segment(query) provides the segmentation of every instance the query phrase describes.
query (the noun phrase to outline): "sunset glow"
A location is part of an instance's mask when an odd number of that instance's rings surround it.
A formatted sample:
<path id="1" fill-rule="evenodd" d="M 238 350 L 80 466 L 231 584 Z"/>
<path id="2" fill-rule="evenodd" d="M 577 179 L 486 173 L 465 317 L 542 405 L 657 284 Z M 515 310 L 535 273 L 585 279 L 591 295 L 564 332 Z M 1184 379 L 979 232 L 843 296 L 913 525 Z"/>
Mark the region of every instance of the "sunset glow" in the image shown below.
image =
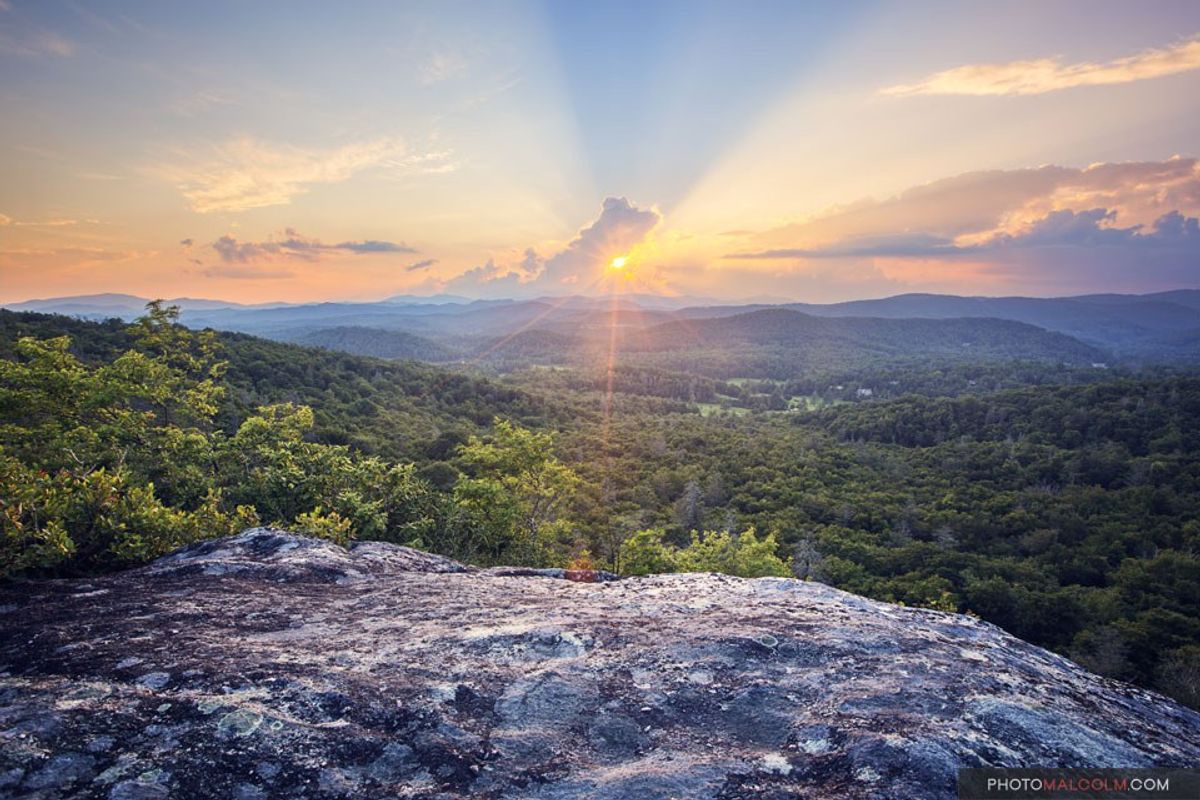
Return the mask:
<path id="1" fill-rule="evenodd" d="M 290 11 L 285 35 L 266 41 L 254 33 L 281 24 L 267 4 L 218 3 L 187 7 L 120 2 L 89 11 L 71 3 L 0 1 L 0 104 L 0 301 L 101 292 L 221 298 L 243 302 L 373 300 L 397 294 L 500 298 L 571 295 L 636 261 L 638 291 L 717 298 L 828 301 L 911 292 L 1051 295 L 1095 291 L 1149 291 L 1197 285 L 1200 201 L 1200 5 L 1156 4 L 1154 11 L 1088 3 L 936 6 L 903 3 L 791 4 L 502 2 L 451 12 L 439 3 L 367 4 L 350 13 L 303 2 Z"/>

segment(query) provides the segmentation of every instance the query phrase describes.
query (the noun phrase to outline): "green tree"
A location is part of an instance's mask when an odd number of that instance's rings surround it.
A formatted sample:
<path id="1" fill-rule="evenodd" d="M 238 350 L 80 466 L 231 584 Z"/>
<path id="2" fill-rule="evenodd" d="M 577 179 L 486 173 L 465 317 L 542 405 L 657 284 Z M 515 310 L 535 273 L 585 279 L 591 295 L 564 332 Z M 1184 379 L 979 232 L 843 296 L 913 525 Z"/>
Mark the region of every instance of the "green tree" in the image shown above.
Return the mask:
<path id="1" fill-rule="evenodd" d="M 221 535 L 253 517 L 249 509 L 228 509 L 213 482 L 211 422 L 222 391 L 219 382 L 223 370 L 210 337 L 177 327 L 178 309 L 151 303 L 146 317 L 135 327 L 134 347 L 108 362 L 91 367 L 74 356 L 68 336 L 42 340 L 26 337 L 16 342 L 16 359 L 0 359 L 0 478 L 6 490 L 0 496 L 0 572 L 58 569 L 69 562 L 73 570 L 133 562 L 158 555 L 202 536 Z"/>
<path id="2" fill-rule="evenodd" d="M 263 519 L 285 527 L 299 519 L 304 530 L 336 540 L 355 538 L 381 539 L 406 544 L 427 544 L 437 515 L 437 503 L 429 486 L 418 478 L 412 465 L 394 465 L 377 458 L 359 456 L 343 445 L 327 445 L 306 440 L 305 435 L 315 424 L 312 409 L 287 403 L 263 407 L 242 423 L 236 434 L 220 444 L 221 479 L 231 499 L 254 507 Z"/>
<path id="3" fill-rule="evenodd" d="M 676 571 L 675 561 L 677 550 L 664 542 L 664 531 L 660 529 L 644 529 L 631 534 L 621 545 L 619 551 L 619 568 L 622 573 L 628 575 L 644 575 Z"/>
<path id="4" fill-rule="evenodd" d="M 507 420 L 496 418 L 489 441 L 474 437 L 458 448 L 458 456 L 470 476 L 458 481 L 454 489 L 454 500 L 459 512 L 455 525 L 464 533 L 459 538 L 488 560 L 511 558 L 514 563 L 541 564 L 559 555 L 571 526 L 564 516 L 580 482 L 575 472 L 554 456 L 554 434 L 533 431 Z"/>
<path id="5" fill-rule="evenodd" d="M 788 563 L 776 555 L 778 545 L 774 533 L 759 539 L 753 527 L 739 534 L 727 532 L 692 532 L 690 544 L 679 551 L 676 557 L 676 564 L 680 571 L 691 572 L 719 572 L 746 577 L 761 577 L 768 576 L 791 577 L 791 571 Z"/>
<path id="6" fill-rule="evenodd" d="M 678 548 L 666 543 L 662 529 L 649 529 L 636 532 L 626 540 L 621 549 L 621 568 L 625 574 L 642 575 L 660 572 L 717 572 L 744 577 L 791 577 L 790 563 L 777 555 L 778 543 L 773 533 L 760 539 L 752 527 L 739 534 L 727 532 L 693 532 L 688 547 Z"/>

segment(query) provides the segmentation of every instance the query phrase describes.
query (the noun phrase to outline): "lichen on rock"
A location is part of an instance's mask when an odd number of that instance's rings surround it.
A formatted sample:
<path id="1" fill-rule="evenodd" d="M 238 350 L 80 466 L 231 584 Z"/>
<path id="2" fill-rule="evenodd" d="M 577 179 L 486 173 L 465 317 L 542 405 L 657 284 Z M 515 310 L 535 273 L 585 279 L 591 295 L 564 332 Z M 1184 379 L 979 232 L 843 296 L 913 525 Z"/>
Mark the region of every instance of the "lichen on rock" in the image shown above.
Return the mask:
<path id="1" fill-rule="evenodd" d="M 976 619 L 873 602 L 811 582 L 692 574 L 623 579 L 528 570 L 476 570 L 444 558 L 382 543 L 356 543 L 349 549 L 267 528 L 193 545 L 142 568 L 97 579 L 9 584 L 0 593 L 0 796 L 110 798 L 534 797 L 538 798 L 953 797 L 956 769 L 968 766 L 1190 766 L 1200 762 L 1200 715 L 1155 694 L 1103 679 Z"/>

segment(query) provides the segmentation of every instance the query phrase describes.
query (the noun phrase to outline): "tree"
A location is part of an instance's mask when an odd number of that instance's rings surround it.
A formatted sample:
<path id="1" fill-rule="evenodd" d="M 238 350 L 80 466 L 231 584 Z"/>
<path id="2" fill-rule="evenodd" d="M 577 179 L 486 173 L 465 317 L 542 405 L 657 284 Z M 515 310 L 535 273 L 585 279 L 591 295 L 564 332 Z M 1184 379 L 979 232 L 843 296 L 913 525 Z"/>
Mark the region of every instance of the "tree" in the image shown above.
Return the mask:
<path id="1" fill-rule="evenodd" d="M 664 543 L 664 531 L 660 529 L 645 529 L 633 533 L 621 544 L 619 553 L 620 569 L 623 574 L 632 575 L 645 575 L 675 571 L 675 549 Z"/>
<path id="2" fill-rule="evenodd" d="M 686 572 L 720 572 L 743 577 L 790 576 L 790 564 L 776 555 L 778 544 L 773 533 L 759 539 L 753 527 L 739 534 L 724 532 L 692 532 L 690 544 L 684 548 L 677 548 L 665 542 L 665 533 L 660 529 L 646 529 L 632 534 L 621 547 L 622 571 L 627 574 L 641 575 L 667 571 Z"/>
<path id="3" fill-rule="evenodd" d="M 825 577 L 823 568 L 824 558 L 817 545 L 811 537 L 805 537 L 794 546 L 791 562 L 792 573 L 801 580 L 821 581 Z"/>
<path id="4" fill-rule="evenodd" d="M 1118 679 L 1128 679 L 1131 675 L 1131 665 L 1129 661 L 1129 641 L 1116 627 L 1109 625 L 1086 631 L 1077 636 L 1071 652 L 1072 658 L 1087 669 L 1103 676 Z"/>
<path id="5" fill-rule="evenodd" d="M 328 445 L 307 441 L 304 436 L 313 426 L 313 411 L 307 407 L 288 404 L 265 406 L 242 423 L 236 434 L 220 446 L 221 481 L 232 499 L 254 507 L 265 520 L 284 526 L 303 517 L 302 527 L 315 535 L 324 532 L 332 539 L 369 538 L 408 544 L 427 544 L 438 512 L 431 488 L 417 476 L 413 465 L 392 465 L 378 458 L 357 456 L 345 445 Z"/>
<path id="6" fill-rule="evenodd" d="M 0 361 L 0 576 L 24 571 L 81 572 L 144 561 L 198 539 L 230 534 L 261 519 L 344 543 L 357 536 L 411 543 L 428 541 L 435 520 L 441 515 L 437 500 L 410 464 L 390 464 L 378 458 L 357 456 L 348 446 L 315 443 L 306 439 L 315 422 L 311 408 L 289 404 L 267 405 L 241 423 L 233 437 L 223 435 L 213 423 L 223 392 L 224 361 L 219 361 L 211 332 L 195 333 L 177 325 L 178 309 L 151 302 L 146 316 L 128 329 L 133 347 L 97 365 L 83 363 L 72 352 L 69 337 L 18 340 L 15 358 Z"/>
<path id="7" fill-rule="evenodd" d="M 40 340 L 25 336 L 16 343 L 16 359 L 0 359 L 0 478 L 5 490 L 0 496 L 0 575 L 19 571 L 93 568 L 145 560 L 204 536 L 221 535 L 254 518 L 251 510 L 225 507 L 220 490 L 213 485 L 211 421 L 222 392 L 219 382 L 223 370 L 210 337 L 176 327 L 178 309 L 151 302 L 146 317 L 133 329 L 135 347 L 96 367 L 82 363 L 72 352 L 68 336 Z"/>
<path id="8" fill-rule="evenodd" d="M 1157 683 L 1160 690 L 1179 701 L 1194 708 L 1200 707 L 1200 646 L 1191 645 L 1174 650 L 1166 657 L 1158 668 Z"/>
<path id="9" fill-rule="evenodd" d="M 473 532 L 468 535 L 483 545 L 485 555 L 491 558 L 510 557 L 520 563 L 540 564 L 548 559 L 558 543 L 559 535 L 570 530 L 563 513 L 575 494 L 579 480 L 574 470 L 562 463 L 553 453 L 554 436 L 549 433 L 532 431 L 510 421 L 496 417 L 490 441 L 474 437 L 458 449 L 459 458 L 470 477 L 460 480 L 454 488 L 455 504 L 460 507 L 459 525 Z"/>
<path id="10" fill-rule="evenodd" d="M 701 530 L 703 526 L 704 510 L 704 504 L 703 493 L 697 481 L 691 479 L 685 486 L 682 494 L 676 504 L 676 518 L 683 531 L 688 532 Z"/>

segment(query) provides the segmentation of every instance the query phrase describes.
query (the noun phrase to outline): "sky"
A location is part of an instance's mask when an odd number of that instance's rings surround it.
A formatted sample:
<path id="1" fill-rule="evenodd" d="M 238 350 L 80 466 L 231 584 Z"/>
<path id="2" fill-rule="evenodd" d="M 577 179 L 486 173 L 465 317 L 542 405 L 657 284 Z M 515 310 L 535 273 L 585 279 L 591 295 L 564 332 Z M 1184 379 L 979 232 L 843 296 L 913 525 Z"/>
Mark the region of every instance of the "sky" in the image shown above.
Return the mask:
<path id="1" fill-rule="evenodd" d="M 1009 3 L 838 2 L 388 2 L 322 3 L 0 0 L 0 302 L 105 292 L 257 302 L 379 299 L 397 294 L 520 297 L 629 291 L 712 298 L 825 302 L 916 292 L 1039 296 L 1200 288 L 1200 3 L 1015 2 Z"/>

